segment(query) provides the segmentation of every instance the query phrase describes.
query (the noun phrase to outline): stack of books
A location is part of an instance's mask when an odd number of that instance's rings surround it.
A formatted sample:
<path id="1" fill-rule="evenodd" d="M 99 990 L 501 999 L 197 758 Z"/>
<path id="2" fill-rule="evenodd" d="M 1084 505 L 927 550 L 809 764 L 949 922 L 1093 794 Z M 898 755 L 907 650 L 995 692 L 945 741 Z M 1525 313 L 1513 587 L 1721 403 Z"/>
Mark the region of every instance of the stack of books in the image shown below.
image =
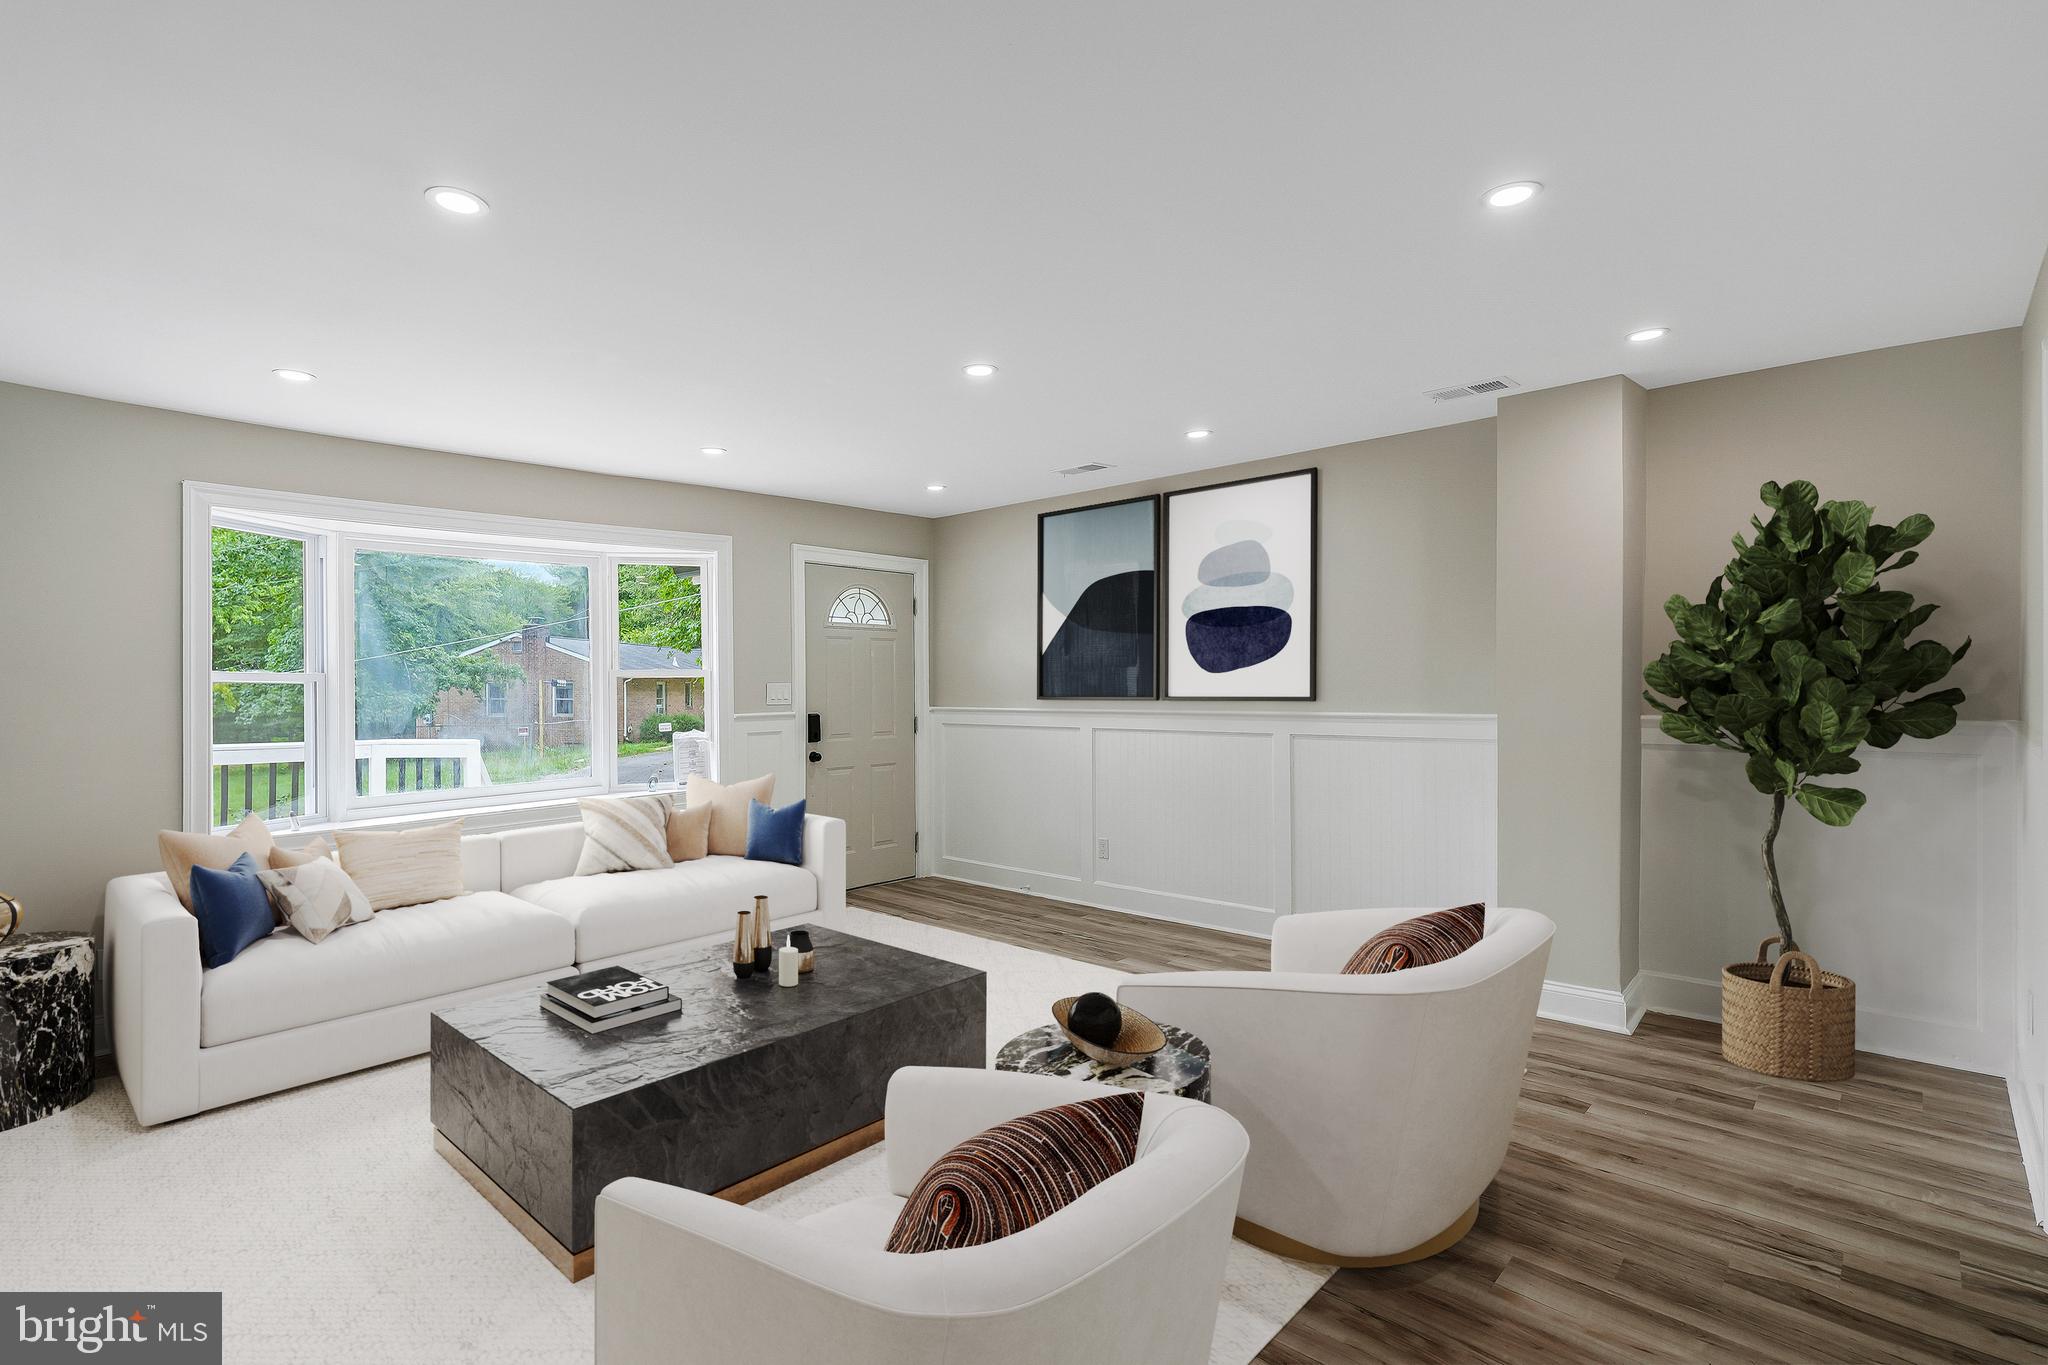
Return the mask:
<path id="1" fill-rule="evenodd" d="M 631 968 L 612 966 L 548 982 L 541 1000 L 542 1009 L 590 1033 L 609 1031 L 638 1021 L 677 1013 L 681 1007 L 665 985 Z"/>

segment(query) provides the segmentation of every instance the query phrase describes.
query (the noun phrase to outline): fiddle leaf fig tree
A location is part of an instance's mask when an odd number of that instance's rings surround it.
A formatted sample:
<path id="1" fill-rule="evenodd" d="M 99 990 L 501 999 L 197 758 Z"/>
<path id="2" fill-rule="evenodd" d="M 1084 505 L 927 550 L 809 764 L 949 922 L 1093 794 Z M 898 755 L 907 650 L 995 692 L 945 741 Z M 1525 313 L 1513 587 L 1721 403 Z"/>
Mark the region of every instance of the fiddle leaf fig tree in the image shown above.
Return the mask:
<path id="1" fill-rule="evenodd" d="M 1665 653 L 1644 669 L 1645 700 L 1659 711 L 1662 732 L 1685 742 L 1742 753 L 1749 782 L 1773 802 L 1761 853 L 1784 952 L 1797 949 L 1773 853 L 1789 798 L 1826 826 L 1847 826 L 1867 801 L 1862 791 L 1820 780 L 1857 773 L 1859 745 L 1890 748 L 1903 737 L 1932 738 L 1952 730 L 1965 693 L 1953 687 L 1927 693 L 1971 647 L 1968 638 L 1955 650 L 1930 639 L 1910 639 L 1938 608 L 1890 586 L 1887 576 L 1914 563 L 1935 525 L 1919 513 L 1891 525 L 1873 522 L 1873 508 L 1860 501 L 1821 502 L 1813 482 L 1764 483 L 1759 496 L 1771 513 L 1768 522 L 1752 515 L 1753 536 L 1734 535 L 1735 554 L 1698 604 L 1676 594 L 1664 604 L 1677 636 Z"/>

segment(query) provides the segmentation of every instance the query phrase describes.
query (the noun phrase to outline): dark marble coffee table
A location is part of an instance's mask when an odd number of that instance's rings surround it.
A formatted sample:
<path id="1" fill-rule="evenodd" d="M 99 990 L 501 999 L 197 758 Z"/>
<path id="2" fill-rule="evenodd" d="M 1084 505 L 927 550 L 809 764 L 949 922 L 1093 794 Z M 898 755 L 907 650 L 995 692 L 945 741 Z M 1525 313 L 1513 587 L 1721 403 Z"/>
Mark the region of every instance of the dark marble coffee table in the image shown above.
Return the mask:
<path id="1" fill-rule="evenodd" d="M 1095 1061 L 1075 1048 L 1056 1024 L 1048 1024 L 1012 1038 L 1000 1051 L 995 1063 L 996 1069 L 1057 1076 L 1180 1096 L 1207 1102 L 1210 1096 L 1210 1049 L 1201 1038 L 1177 1026 L 1160 1024 L 1167 1045 L 1159 1052 L 1137 1063 L 1128 1065 Z"/>
<path id="2" fill-rule="evenodd" d="M 982 1068 L 986 1055 L 986 973 L 825 928 L 812 928 L 817 967 L 792 989 L 762 978 L 735 980 L 723 945 L 630 954 L 626 964 L 663 982 L 682 1004 L 681 1013 L 591 1035 L 541 1010 L 539 986 L 439 1011 L 431 1017 L 431 1113 L 437 1149 L 572 1280 L 591 1273 L 595 1195 L 613 1180 L 634 1175 L 745 1201 L 879 1140 L 887 1080 L 897 1069 L 915 1064 Z"/>

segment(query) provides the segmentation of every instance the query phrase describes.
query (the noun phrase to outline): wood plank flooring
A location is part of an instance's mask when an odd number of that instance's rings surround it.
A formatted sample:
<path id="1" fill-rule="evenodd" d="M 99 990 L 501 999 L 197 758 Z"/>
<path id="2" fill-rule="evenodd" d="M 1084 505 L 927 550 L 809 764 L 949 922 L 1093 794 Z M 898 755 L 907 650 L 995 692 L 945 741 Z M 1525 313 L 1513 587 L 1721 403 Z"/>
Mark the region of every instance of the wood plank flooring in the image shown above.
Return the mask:
<path id="1" fill-rule="evenodd" d="M 2048 1361 L 2048 1239 L 2034 1225 L 2003 1080 L 1860 1053 L 1854 1080 L 1819 1086 L 1755 1076 L 1721 1060 L 1715 1025 L 1654 1014 L 1630 1037 L 1538 1021 L 1511 1149 L 1468 1237 L 1442 1256 L 1404 1268 L 1339 1272 L 1258 1357 L 1274 1364 L 1623 1361 L 1797 1362 Z M 1258 940 L 935 878 L 862 888 L 851 899 L 865 908 L 1131 971 L 1263 967 L 1267 945 Z"/>

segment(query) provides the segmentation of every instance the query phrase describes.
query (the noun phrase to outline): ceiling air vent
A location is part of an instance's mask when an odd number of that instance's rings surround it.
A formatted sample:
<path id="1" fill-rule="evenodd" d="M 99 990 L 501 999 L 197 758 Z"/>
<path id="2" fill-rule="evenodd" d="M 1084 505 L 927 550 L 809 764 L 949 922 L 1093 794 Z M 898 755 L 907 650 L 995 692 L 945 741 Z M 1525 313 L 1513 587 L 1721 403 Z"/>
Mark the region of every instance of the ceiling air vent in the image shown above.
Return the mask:
<path id="1" fill-rule="evenodd" d="M 1487 379 L 1460 386 L 1429 391 L 1425 395 L 1435 402 L 1445 402 L 1472 396 L 1500 393 L 1518 387 L 1518 382 L 1503 376 Z"/>
<path id="2" fill-rule="evenodd" d="M 1105 471 L 1112 467 L 1102 463 L 1087 463 L 1057 471 L 1062 477 L 1068 477 Z"/>

